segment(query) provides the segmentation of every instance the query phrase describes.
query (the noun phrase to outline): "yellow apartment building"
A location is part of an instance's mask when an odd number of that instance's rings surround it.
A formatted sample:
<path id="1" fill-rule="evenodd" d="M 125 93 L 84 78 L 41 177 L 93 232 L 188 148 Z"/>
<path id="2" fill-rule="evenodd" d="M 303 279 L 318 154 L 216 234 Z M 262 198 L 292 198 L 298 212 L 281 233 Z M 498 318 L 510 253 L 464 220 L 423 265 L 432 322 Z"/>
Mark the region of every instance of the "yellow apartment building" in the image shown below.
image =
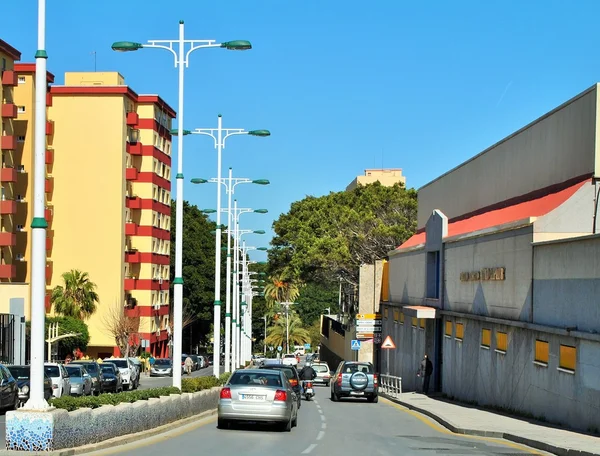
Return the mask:
<path id="1" fill-rule="evenodd" d="M 121 314 L 140 319 L 139 337 L 149 342 L 149 350 L 156 356 L 168 355 L 169 325 L 169 292 L 171 179 L 171 124 L 176 112 L 157 95 L 139 95 L 126 85 L 123 77 L 117 72 L 65 73 L 65 86 L 53 85 L 50 89 L 49 118 L 53 119 L 56 125 L 52 139 L 52 229 L 53 235 L 51 287 L 61 284 L 61 274 L 72 269 L 85 270 L 96 285 L 100 300 L 96 313 L 87 321 L 91 338 L 87 354 L 94 358 L 118 354 L 114 337 L 108 329 L 115 316 Z"/>
<path id="2" fill-rule="evenodd" d="M 346 191 L 350 191 L 360 185 L 365 185 L 372 184 L 380 181 L 381 185 L 390 187 L 397 183 L 400 183 L 406 186 L 406 177 L 402 175 L 402 169 L 366 169 L 364 175 L 358 176 L 347 186 Z"/>

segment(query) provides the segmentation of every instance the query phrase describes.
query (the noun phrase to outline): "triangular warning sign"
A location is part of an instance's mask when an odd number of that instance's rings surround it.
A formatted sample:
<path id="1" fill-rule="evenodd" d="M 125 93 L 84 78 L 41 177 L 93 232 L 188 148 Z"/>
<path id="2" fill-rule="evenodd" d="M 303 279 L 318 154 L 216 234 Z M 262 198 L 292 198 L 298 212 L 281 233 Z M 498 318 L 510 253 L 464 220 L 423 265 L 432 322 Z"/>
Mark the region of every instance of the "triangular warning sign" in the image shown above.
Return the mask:
<path id="1" fill-rule="evenodd" d="M 387 336 L 383 342 L 381 346 L 382 349 L 395 349 L 396 347 L 396 346 L 391 337 L 392 336 Z"/>

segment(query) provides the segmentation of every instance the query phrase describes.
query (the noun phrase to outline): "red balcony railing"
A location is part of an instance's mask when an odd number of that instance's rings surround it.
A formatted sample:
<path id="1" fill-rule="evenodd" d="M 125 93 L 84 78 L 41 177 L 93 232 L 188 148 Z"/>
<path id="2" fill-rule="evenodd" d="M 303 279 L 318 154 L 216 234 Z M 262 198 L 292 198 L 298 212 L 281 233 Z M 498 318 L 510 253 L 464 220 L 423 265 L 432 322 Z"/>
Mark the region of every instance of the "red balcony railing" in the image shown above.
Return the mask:
<path id="1" fill-rule="evenodd" d="M 16 142 L 16 137 L 13 135 L 5 135 L 0 137 L 0 149 L 3 150 L 15 150 L 16 148 L 17 140 Z"/>
<path id="2" fill-rule="evenodd" d="M 45 155 L 45 164 L 49 165 L 53 164 L 54 160 L 54 150 L 52 149 L 47 149 Z"/>
<path id="3" fill-rule="evenodd" d="M 5 247 L 11 246 L 15 246 L 16 244 L 16 235 L 15 233 L 5 232 L 1 232 L 0 235 L 0 246 Z"/>
<path id="4" fill-rule="evenodd" d="M 51 309 L 51 296 L 48 294 L 46 294 L 45 297 L 45 307 L 46 313 L 49 313 Z"/>
<path id="5" fill-rule="evenodd" d="M 15 214 L 17 210 L 17 202 L 13 200 L 6 200 L 4 201 L 0 201 L 0 215 Z"/>
<path id="6" fill-rule="evenodd" d="M 125 255 L 125 262 L 130 263 L 140 263 L 141 259 L 140 253 L 138 252 L 126 252 Z"/>
<path id="7" fill-rule="evenodd" d="M 51 223 L 53 218 L 53 213 L 52 209 L 48 208 L 46 208 L 45 211 L 45 218 L 47 222 L 47 223 Z"/>
<path id="8" fill-rule="evenodd" d="M 48 193 L 52 193 L 54 188 L 54 178 L 52 177 L 47 177 L 45 180 L 45 192 Z"/>
<path id="9" fill-rule="evenodd" d="M 49 262 L 51 263 L 47 263 L 46 268 L 46 281 L 48 282 L 51 280 L 53 271 L 53 263 Z"/>
<path id="10" fill-rule="evenodd" d="M 46 135 L 50 136 L 54 134 L 54 122 L 52 121 L 47 121 L 46 124 Z"/>
<path id="11" fill-rule="evenodd" d="M 4 70 L 2 73 L 2 84 L 6 86 L 13 86 L 13 87 L 18 85 L 18 76 L 16 72 L 12 70 Z"/>
<path id="12" fill-rule="evenodd" d="M 139 120 L 139 115 L 136 113 L 138 112 L 128 112 L 126 118 L 126 124 L 129 126 L 136 126 Z"/>
<path id="13" fill-rule="evenodd" d="M 17 107 L 14 103 L 6 103 L 1 105 L 1 117 L 4 118 L 12 118 L 12 119 L 16 118 L 18 114 Z"/>
<path id="14" fill-rule="evenodd" d="M 53 238 L 51 237 L 46 237 L 46 251 L 51 251 L 53 246 Z"/>
<path id="15" fill-rule="evenodd" d="M 125 234 L 129 236 L 136 235 L 137 233 L 137 224 L 133 223 L 126 223 L 125 226 Z"/>
<path id="16" fill-rule="evenodd" d="M 133 167 L 127 167 L 125 171 L 126 180 L 136 180 L 138 176 L 138 172 L 137 168 Z"/>
<path id="17" fill-rule="evenodd" d="M 3 182 L 11 182 L 13 183 L 17 181 L 17 170 L 13 168 L 1 168 L 0 171 L 0 181 Z"/>
<path id="18" fill-rule="evenodd" d="M 16 277 L 16 265 L 8 264 L 3 264 L 1 265 L 0 266 L 0 279 L 12 279 Z"/>
<path id="19" fill-rule="evenodd" d="M 134 143 L 128 142 L 126 145 L 126 152 L 127 152 L 132 155 L 137 155 L 141 156 L 142 154 L 142 143 L 138 141 L 138 142 Z"/>
<path id="20" fill-rule="evenodd" d="M 125 278 L 124 283 L 124 287 L 125 291 L 131 291 L 136 289 L 136 279 L 134 278 Z"/>
<path id="21" fill-rule="evenodd" d="M 138 197 L 127 197 L 126 200 L 126 207 L 130 209 L 141 209 L 142 207 L 142 199 Z"/>

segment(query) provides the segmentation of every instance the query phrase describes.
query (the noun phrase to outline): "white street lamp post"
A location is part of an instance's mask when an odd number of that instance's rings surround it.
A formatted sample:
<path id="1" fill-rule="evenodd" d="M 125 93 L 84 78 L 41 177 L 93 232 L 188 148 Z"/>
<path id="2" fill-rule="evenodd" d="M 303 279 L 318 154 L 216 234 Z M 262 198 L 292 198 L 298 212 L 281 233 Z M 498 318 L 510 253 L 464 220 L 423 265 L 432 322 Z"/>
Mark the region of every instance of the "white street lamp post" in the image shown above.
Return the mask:
<path id="1" fill-rule="evenodd" d="M 266 345 L 267 321 L 267 317 L 266 315 L 261 318 L 263 319 L 265 324 L 264 327 L 264 332 L 263 343 L 264 347 L 263 348 L 265 358 L 266 356 Z"/>
<path id="2" fill-rule="evenodd" d="M 44 396 L 44 367 L 45 327 L 46 247 L 45 243 L 47 224 L 45 217 L 45 190 L 46 108 L 47 76 L 47 55 L 45 47 L 46 0 L 38 0 L 38 49 L 35 54 L 36 68 L 34 147 L 34 216 L 31 224 L 32 232 L 32 269 L 31 292 L 32 297 L 31 312 L 31 330 L 30 393 L 28 401 L 25 405 L 25 409 L 42 410 L 49 408 Z"/>
<path id="3" fill-rule="evenodd" d="M 241 40 L 218 43 L 214 40 L 185 40 L 184 35 L 184 21 L 179 21 L 179 40 L 151 40 L 146 44 L 123 41 L 112 44 L 112 50 L 123 52 L 128 51 L 134 51 L 144 48 L 151 48 L 166 49 L 173 54 L 175 67 L 179 69 L 178 80 L 178 129 L 170 133 L 178 135 L 176 187 L 177 197 L 176 201 L 175 246 L 175 271 L 173 283 L 174 289 L 173 332 L 173 351 L 172 356 L 173 362 L 178 364 L 182 356 L 183 279 L 182 274 L 183 209 L 183 161 L 184 89 L 184 69 L 189 66 L 189 56 L 195 50 L 204 48 L 219 47 L 231 50 L 246 50 L 251 49 L 251 43 Z M 181 389 L 181 372 L 178 368 L 173 370 L 173 386 Z M 219 360 L 217 357 L 215 364 L 217 372 L 219 368 Z M 190 49 L 185 49 L 188 44 Z"/>

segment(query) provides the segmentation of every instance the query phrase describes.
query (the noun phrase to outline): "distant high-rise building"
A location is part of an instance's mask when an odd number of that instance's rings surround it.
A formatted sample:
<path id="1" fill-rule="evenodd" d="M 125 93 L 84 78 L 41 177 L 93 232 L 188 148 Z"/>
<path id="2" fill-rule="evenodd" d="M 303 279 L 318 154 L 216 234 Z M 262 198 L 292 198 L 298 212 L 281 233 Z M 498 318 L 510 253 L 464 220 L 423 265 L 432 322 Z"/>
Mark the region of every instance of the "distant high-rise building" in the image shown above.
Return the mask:
<path id="1" fill-rule="evenodd" d="M 379 182 L 384 186 L 392 186 L 397 183 L 400 183 L 406 186 L 406 178 L 402 174 L 402 169 L 396 168 L 388 168 L 386 169 L 366 169 L 364 175 L 358 176 L 347 186 L 346 191 L 352 190 L 359 185 L 365 185 Z"/>

